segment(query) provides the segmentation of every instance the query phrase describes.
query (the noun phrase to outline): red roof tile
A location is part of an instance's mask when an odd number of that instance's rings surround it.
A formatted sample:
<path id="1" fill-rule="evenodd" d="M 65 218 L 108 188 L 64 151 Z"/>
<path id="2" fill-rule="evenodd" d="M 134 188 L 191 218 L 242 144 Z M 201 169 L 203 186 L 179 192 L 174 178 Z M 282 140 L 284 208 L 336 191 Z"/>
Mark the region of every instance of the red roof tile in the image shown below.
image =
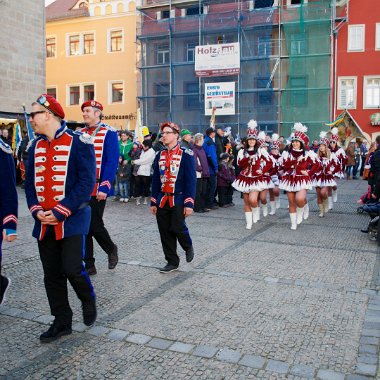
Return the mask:
<path id="1" fill-rule="evenodd" d="M 69 18 L 73 18 L 85 16 L 89 16 L 88 8 L 84 7 L 76 9 L 71 9 L 77 2 L 79 0 L 57 0 L 46 7 L 46 20 L 49 21 L 62 19 Z"/>

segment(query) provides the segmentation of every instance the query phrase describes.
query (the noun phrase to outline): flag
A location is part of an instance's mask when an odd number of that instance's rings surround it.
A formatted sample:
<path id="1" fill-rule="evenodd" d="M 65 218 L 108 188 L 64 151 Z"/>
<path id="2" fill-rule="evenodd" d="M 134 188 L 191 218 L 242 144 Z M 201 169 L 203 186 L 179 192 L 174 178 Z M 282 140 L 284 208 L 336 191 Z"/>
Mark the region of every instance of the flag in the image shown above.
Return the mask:
<path id="1" fill-rule="evenodd" d="M 33 140 L 35 137 L 34 132 L 29 122 L 29 118 L 26 112 L 25 107 L 26 106 L 23 106 L 24 114 L 27 130 L 29 141 Z"/>
<path id="2" fill-rule="evenodd" d="M 141 110 L 139 105 L 136 112 L 136 124 L 135 135 L 135 139 L 142 143 L 143 139 L 143 134 L 142 129 L 143 129 L 142 125 L 141 114 Z"/>
<path id="3" fill-rule="evenodd" d="M 215 129 L 215 115 L 216 107 L 213 107 L 212 110 L 212 114 L 210 120 L 210 127 L 214 129 Z"/>
<path id="4" fill-rule="evenodd" d="M 17 122 L 14 126 L 13 134 L 12 139 L 12 147 L 13 151 L 17 154 L 18 149 L 22 139 L 21 130 L 19 123 Z"/>

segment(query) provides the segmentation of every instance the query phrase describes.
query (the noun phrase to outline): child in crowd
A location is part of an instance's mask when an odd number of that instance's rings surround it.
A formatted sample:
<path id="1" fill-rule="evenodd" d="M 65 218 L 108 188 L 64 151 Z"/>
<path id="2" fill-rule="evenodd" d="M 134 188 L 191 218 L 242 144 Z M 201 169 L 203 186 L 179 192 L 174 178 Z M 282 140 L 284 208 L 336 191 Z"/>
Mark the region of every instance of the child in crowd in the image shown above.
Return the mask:
<path id="1" fill-rule="evenodd" d="M 128 153 L 129 158 L 130 157 L 131 161 L 139 159 L 141 154 L 142 150 L 141 144 L 137 141 L 135 141 L 132 148 Z M 129 191 L 132 196 L 136 191 L 135 186 L 135 180 L 138 174 L 137 174 L 139 166 L 140 165 L 133 164 L 131 170 L 132 174 L 130 180 L 130 186 Z"/>
<path id="2" fill-rule="evenodd" d="M 120 197 L 120 202 L 125 202 L 126 204 L 129 200 L 129 185 L 131 173 L 131 166 L 126 159 L 123 160 L 123 156 L 119 156 L 119 164 L 118 168 L 117 177 L 119 187 Z"/>
<path id="3" fill-rule="evenodd" d="M 219 203 L 219 206 L 224 208 L 228 207 L 233 206 L 232 199 L 233 192 L 232 183 L 236 178 L 235 174 L 235 170 L 231 163 L 229 165 L 230 159 L 230 155 L 227 153 L 221 153 L 219 161 L 219 165 L 217 177 L 217 187 Z"/>

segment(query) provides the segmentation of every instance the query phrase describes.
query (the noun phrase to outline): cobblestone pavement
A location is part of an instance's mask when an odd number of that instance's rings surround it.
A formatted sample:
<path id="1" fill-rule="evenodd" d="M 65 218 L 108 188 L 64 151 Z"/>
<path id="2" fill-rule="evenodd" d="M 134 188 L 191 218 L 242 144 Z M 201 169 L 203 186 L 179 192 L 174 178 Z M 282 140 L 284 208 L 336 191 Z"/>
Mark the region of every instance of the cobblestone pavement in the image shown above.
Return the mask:
<path id="1" fill-rule="evenodd" d="M 248 232 L 244 226 L 241 197 L 235 192 L 235 207 L 192 216 L 188 221 L 196 253 L 193 263 L 187 264 L 181 251 L 180 271 L 161 275 L 157 269 L 165 264 L 155 220 L 149 213 L 148 206 L 108 202 L 105 219 L 111 235 L 119 247 L 120 261 L 115 271 L 108 270 L 106 256 L 98 246 L 96 251 L 98 275 L 91 277 L 97 294 L 98 318 L 95 326 L 87 329 L 81 321 L 81 307 L 70 287 L 70 299 L 74 312 L 74 333 L 51 344 L 40 344 L 38 337 L 51 321 L 36 242 L 31 236 L 32 220 L 25 206 L 25 196 L 20 192 L 19 238 L 14 244 L 4 243 L 3 255 L 4 271 L 12 280 L 7 304 L 0 308 L 0 378 L 11 379 L 263 379 L 321 379 L 331 380 L 380 378 L 379 363 L 380 323 L 380 273 L 379 248 L 360 231 L 366 224 L 369 216 L 356 214 L 357 198 L 367 189 L 364 181 L 340 181 L 339 196 L 333 210 L 322 219 L 318 217 L 314 191 L 309 194 L 310 218 L 295 231 L 290 231 L 285 196 L 281 194 L 282 206 L 277 215 L 263 218 Z"/>

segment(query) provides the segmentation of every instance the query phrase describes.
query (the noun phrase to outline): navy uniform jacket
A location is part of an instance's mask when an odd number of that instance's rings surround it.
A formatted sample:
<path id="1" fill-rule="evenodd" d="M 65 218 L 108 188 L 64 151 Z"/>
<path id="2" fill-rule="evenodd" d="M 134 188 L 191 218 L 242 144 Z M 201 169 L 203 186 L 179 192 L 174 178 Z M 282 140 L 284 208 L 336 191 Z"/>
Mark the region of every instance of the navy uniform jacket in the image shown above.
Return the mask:
<path id="1" fill-rule="evenodd" d="M 91 210 L 88 204 L 95 182 L 95 155 L 93 141 L 89 135 L 71 131 L 66 126 L 65 121 L 63 121 L 53 140 L 49 142 L 45 135 L 39 135 L 33 142 L 29 150 L 28 168 L 26 172 L 25 188 L 28 206 L 32 215 L 35 219 L 33 235 L 37 239 L 42 240 L 46 231 L 47 227 L 40 222 L 36 216 L 39 210 L 52 210 L 59 223 L 54 227 L 57 240 L 70 236 L 87 234 L 89 229 L 91 214 Z"/>
<path id="2" fill-rule="evenodd" d="M 11 147 L 0 138 L 0 243 L 2 239 L 2 231 L 5 230 L 7 235 L 16 234 L 18 211 L 18 198 L 16 188 L 16 180 L 15 165 L 13 157 L 13 153 Z"/>
<path id="3" fill-rule="evenodd" d="M 194 201 L 196 190 L 196 176 L 195 161 L 193 153 L 190 149 L 182 148 L 178 143 L 174 148 L 169 151 L 166 148 L 157 154 L 153 166 L 152 191 L 151 206 L 163 207 L 167 201 L 170 206 L 179 205 L 190 208 L 194 208 Z"/>
<path id="4" fill-rule="evenodd" d="M 113 195 L 113 182 L 117 173 L 119 158 L 119 145 L 116 130 L 104 123 L 100 123 L 93 128 L 86 127 L 81 129 L 81 132 L 87 133 L 93 137 L 96 159 L 96 183 L 91 195 L 95 197 L 99 191 L 105 193 L 109 196 Z"/>

